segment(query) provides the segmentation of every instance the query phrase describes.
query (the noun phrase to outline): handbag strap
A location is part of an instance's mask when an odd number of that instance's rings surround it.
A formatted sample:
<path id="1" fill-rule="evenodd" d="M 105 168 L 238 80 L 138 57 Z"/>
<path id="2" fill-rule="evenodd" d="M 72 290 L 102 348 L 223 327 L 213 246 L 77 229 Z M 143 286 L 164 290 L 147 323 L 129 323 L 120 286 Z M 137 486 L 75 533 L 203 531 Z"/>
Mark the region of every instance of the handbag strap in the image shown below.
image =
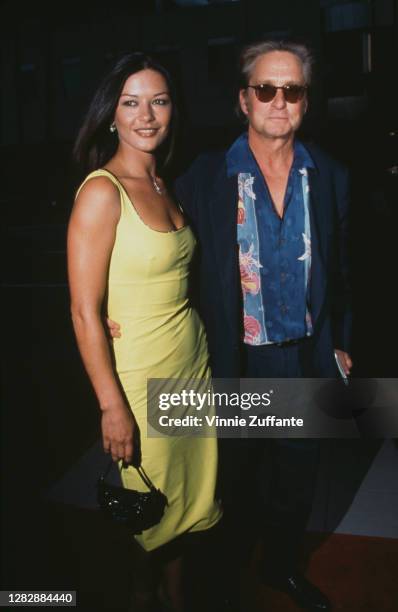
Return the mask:
<path id="1" fill-rule="evenodd" d="M 137 467 L 135 466 L 134 466 L 144 483 L 151 491 L 156 490 L 158 490 L 156 488 L 150 479 L 141 465 Z M 114 462 L 112 458 L 110 458 L 108 463 L 104 471 L 100 477 L 100 481 L 104 481 L 110 470 Z"/>
<path id="2" fill-rule="evenodd" d="M 147 485 L 150 490 L 156 490 L 156 488 L 152 482 L 149 477 L 146 473 L 142 466 L 138 466 L 140 467 L 135 467 L 144 483 Z"/>

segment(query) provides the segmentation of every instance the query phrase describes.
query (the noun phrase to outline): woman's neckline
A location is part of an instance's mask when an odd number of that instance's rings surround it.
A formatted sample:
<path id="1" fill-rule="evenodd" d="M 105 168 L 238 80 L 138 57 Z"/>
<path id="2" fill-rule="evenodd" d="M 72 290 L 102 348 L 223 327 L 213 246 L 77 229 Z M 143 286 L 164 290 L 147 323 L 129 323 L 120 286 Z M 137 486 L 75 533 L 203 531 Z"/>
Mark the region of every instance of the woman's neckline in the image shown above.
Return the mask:
<path id="1" fill-rule="evenodd" d="M 185 229 L 189 227 L 188 223 L 182 226 L 182 227 L 170 230 L 159 230 L 152 227 L 146 223 L 138 212 L 134 204 L 125 187 L 121 181 L 113 172 L 106 168 L 99 168 L 100 171 L 103 171 L 109 174 L 116 180 L 123 190 L 133 211 L 138 218 L 141 223 L 148 229 L 153 232 L 166 235 L 169 234 L 173 234 L 178 233 Z"/>

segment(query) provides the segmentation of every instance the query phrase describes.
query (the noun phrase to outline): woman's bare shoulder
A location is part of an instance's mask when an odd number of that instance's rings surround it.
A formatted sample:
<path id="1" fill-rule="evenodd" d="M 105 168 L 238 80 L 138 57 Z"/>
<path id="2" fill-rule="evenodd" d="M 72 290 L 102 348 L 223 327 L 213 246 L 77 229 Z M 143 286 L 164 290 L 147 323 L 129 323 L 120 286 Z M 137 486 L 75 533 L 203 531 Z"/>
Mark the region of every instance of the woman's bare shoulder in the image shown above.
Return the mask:
<path id="1" fill-rule="evenodd" d="M 92 218 L 104 215 L 109 219 L 109 215 L 112 215 L 116 221 L 120 218 L 120 195 L 118 187 L 108 178 L 104 176 L 93 176 L 82 185 L 79 190 L 74 205 L 74 214 L 84 215 L 88 215 Z"/>

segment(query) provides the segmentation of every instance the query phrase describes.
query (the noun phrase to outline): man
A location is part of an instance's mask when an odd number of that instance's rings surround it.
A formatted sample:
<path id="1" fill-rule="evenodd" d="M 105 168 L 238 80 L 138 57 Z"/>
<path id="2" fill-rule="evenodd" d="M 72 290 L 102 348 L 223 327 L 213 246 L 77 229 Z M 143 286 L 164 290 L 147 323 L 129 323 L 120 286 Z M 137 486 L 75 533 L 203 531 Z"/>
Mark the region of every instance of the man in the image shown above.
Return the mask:
<path id="1" fill-rule="evenodd" d="M 200 308 L 206 327 L 214 377 L 336 377 L 335 349 L 344 372 L 349 374 L 352 363 L 347 351 L 350 331 L 350 316 L 348 307 L 346 245 L 348 186 L 347 171 L 317 147 L 304 145 L 295 137 L 308 105 L 307 93 L 311 77 L 311 56 L 305 46 L 287 42 L 266 41 L 247 48 L 242 54 L 239 105 L 248 125 L 247 132 L 238 138 L 227 152 L 202 155 L 177 183 L 177 195 L 188 215 L 200 244 Z M 259 492 L 266 501 L 262 512 L 266 553 L 263 570 L 263 582 L 287 593 L 300 605 L 309 610 L 330 610 L 330 605 L 326 597 L 298 571 L 301 541 L 311 508 L 319 447 L 317 440 L 279 440 L 260 442 L 271 449 L 274 469 L 270 492 Z M 226 488 L 227 515 L 234 502 Z M 227 482 L 232 479 L 230 470 L 224 468 L 221 477 Z M 223 458 L 227 466 L 236 453 L 235 449 Z"/>

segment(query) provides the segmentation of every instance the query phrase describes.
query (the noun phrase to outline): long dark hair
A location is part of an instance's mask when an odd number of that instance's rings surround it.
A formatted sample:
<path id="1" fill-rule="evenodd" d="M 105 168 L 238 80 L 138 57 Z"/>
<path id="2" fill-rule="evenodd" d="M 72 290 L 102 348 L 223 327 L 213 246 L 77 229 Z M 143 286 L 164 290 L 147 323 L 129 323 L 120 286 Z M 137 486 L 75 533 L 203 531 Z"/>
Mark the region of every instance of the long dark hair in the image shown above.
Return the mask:
<path id="1" fill-rule="evenodd" d="M 175 147 L 178 116 L 176 102 L 175 88 L 168 71 L 154 59 L 142 52 L 134 52 L 121 57 L 104 77 L 95 94 L 77 137 L 73 152 L 75 160 L 79 166 L 81 171 L 90 172 L 101 167 L 115 154 L 118 144 L 117 136 L 110 132 L 110 126 L 113 121 L 117 104 L 125 82 L 131 75 L 146 69 L 154 70 L 163 76 L 167 84 L 172 104 L 172 114 L 168 137 L 157 152 L 158 160 L 160 164 L 160 172 L 168 166 L 171 161 Z"/>

